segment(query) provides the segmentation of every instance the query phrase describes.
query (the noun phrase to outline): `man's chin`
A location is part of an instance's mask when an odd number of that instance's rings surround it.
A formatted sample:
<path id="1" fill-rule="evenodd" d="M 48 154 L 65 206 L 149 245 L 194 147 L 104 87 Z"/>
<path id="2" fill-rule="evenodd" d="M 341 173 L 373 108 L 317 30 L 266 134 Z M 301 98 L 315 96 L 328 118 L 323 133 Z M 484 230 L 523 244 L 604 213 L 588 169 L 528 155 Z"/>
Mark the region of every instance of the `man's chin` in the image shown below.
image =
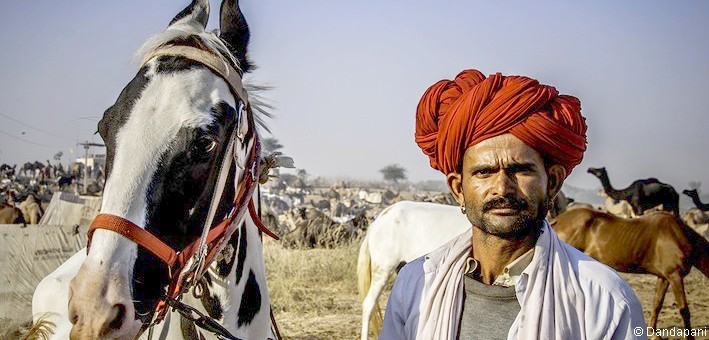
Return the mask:
<path id="1" fill-rule="evenodd" d="M 484 232 L 491 235 L 506 239 L 523 237 L 529 235 L 532 230 L 537 229 L 540 224 L 540 221 L 535 221 L 527 216 L 516 214 L 502 214 L 486 213 L 481 223 L 476 226 Z"/>

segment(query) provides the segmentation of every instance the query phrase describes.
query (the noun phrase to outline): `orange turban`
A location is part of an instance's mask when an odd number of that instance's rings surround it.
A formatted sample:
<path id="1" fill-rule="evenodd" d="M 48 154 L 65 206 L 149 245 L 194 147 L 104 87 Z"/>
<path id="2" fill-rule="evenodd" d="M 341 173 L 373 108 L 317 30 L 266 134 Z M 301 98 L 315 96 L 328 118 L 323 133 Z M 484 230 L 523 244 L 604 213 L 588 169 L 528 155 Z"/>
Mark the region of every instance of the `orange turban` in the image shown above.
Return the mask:
<path id="1" fill-rule="evenodd" d="M 574 167 L 581 162 L 586 146 L 586 125 L 581 113 L 580 101 L 572 96 L 560 95 L 554 87 L 540 84 L 537 80 L 522 76 L 504 76 L 499 73 L 491 75 L 487 78 L 478 70 L 464 70 L 453 81 L 441 80 L 426 90 L 417 107 L 415 140 L 429 159 L 432 167 L 446 174 L 460 171 L 463 156 L 467 148 L 489 138 L 510 133 L 537 151 L 548 161 L 565 167 L 568 175 Z"/>

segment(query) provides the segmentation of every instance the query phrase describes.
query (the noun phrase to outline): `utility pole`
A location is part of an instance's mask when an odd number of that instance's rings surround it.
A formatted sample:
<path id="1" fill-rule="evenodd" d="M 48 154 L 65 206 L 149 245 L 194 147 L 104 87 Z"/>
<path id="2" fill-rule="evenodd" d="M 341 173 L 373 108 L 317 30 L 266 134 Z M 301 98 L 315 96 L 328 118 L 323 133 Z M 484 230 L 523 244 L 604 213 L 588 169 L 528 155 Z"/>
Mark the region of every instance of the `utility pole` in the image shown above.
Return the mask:
<path id="1" fill-rule="evenodd" d="M 83 146 L 85 150 L 84 172 L 83 180 L 83 184 L 84 188 L 83 193 L 86 194 L 87 192 L 87 188 L 88 166 L 88 152 L 89 148 L 93 146 L 98 147 L 105 147 L 105 145 L 103 144 L 95 143 L 91 143 L 87 141 L 83 142 L 85 143 L 78 143 L 78 144 Z"/>

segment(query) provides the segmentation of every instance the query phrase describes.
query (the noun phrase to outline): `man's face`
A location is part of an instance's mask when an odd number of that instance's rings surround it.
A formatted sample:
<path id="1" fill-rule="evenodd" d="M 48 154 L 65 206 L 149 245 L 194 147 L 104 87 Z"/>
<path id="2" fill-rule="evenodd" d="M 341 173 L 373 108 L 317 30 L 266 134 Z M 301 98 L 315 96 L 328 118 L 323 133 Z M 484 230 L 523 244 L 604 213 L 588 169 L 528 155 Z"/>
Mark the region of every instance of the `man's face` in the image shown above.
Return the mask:
<path id="1" fill-rule="evenodd" d="M 465 205 L 466 214 L 472 225 L 489 234 L 507 239 L 523 237 L 540 228 L 546 213 L 546 205 L 551 190 L 554 195 L 560 183 L 550 188 L 548 175 L 541 155 L 512 134 L 506 134 L 488 139 L 468 148 L 463 158 L 462 173 L 449 175 L 449 184 L 460 202 Z M 554 182 L 563 180 L 564 173 L 559 179 L 556 172 L 551 175 Z"/>

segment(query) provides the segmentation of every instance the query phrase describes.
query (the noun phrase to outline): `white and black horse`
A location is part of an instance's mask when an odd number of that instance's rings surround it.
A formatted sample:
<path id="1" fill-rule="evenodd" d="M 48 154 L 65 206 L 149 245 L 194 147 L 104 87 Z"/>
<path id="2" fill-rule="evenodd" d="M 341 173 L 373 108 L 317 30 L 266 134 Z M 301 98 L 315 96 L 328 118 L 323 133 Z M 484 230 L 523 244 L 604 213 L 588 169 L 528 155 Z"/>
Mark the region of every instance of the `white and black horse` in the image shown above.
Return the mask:
<path id="1" fill-rule="evenodd" d="M 240 76 L 251 68 L 246 56 L 249 30 L 236 0 L 224 0 L 221 5 L 220 33 L 204 32 L 210 12 L 208 0 L 195 0 L 174 18 L 166 30 L 147 41 L 138 53 L 144 60 L 139 72 L 123 90 L 114 105 L 107 109 L 97 128 L 107 147 L 106 182 L 100 214 L 112 215 L 147 231 L 172 248 L 178 250 L 199 239 L 213 200 L 217 199 L 213 226 L 233 212 L 232 202 L 247 176 L 255 176 L 246 163 L 250 152 L 257 152 L 258 134 L 257 128 L 263 117 L 252 114 L 253 100 L 249 103 L 236 93 L 225 77 L 199 61 L 182 56 L 168 55 L 149 57 L 164 46 L 190 46 L 211 53 Z M 160 323 L 153 324 L 156 306 L 164 297 L 174 275 L 158 257 L 122 234 L 107 229 L 97 229 L 93 234 L 89 251 L 80 251 L 42 281 L 33 296 L 33 312 L 36 322 L 41 316 L 56 325 L 53 339 L 133 339 L 137 337 L 160 339 L 212 339 L 225 337 L 203 329 L 206 322 L 193 322 L 196 314 L 186 317 L 171 309 Z M 274 338 L 271 326 L 270 302 L 266 282 L 260 234 L 253 216 L 246 212 L 236 223 L 240 226 L 200 279 L 182 298 L 181 302 L 194 308 L 230 332 L 227 338 L 256 339 Z M 232 147 L 234 158 L 221 195 L 216 194 L 222 165 Z"/>

